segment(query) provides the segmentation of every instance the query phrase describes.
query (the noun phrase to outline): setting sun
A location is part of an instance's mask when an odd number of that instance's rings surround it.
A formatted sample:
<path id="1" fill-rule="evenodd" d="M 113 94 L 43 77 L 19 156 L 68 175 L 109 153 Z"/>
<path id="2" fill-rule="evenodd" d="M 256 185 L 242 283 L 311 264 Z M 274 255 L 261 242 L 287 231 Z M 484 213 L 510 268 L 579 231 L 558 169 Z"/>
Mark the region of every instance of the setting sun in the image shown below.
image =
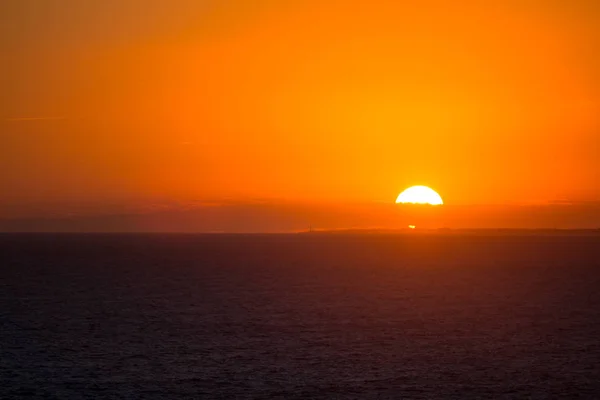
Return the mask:
<path id="1" fill-rule="evenodd" d="M 436 205 L 442 205 L 443 201 L 440 195 L 432 189 L 428 187 L 424 186 L 414 186 L 405 190 L 397 197 L 396 202 L 397 203 L 423 204 Z"/>

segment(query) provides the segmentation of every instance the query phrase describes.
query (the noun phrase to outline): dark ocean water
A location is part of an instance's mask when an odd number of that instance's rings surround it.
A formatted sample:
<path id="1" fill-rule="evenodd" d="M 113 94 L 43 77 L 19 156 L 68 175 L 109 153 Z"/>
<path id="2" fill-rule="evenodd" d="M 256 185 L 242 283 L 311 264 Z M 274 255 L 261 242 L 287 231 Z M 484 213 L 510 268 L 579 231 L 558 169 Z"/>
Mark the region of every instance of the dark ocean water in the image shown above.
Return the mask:
<path id="1" fill-rule="evenodd" d="M 117 398 L 285 399 L 508 398 L 600 398 L 600 236 L 470 236 L 334 235 L 306 234 L 302 235 L 0 235 L 0 398 L 47 398 L 72 399 Z"/>

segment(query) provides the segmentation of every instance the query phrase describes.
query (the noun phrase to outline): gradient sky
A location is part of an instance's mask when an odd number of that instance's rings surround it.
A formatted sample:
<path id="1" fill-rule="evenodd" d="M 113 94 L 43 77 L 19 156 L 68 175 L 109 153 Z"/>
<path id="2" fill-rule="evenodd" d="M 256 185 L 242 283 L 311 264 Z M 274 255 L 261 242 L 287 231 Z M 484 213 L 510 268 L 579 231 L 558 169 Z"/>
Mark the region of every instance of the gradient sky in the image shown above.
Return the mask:
<path id="1" fill-rule="evenodd" d="M 307 203 L 336 208 L 352 203 L 393 202 L 399 192 L 410 185 L 425 184 L 437 189 L 448 205 L 583 203 L 600 202 L 600 2 L 593 0 L 422 1 L 116 0 L 3 0 L 0 4 L 1 93 L 0 98 L 0 217 L 68 214 L 74 207 L 102 214 L 112 210 L 151 209 L 160 205 L 184 209 L 199 202 L 234 201 L 243 204 L 261 200 L 274 204 Z M 546 216 L 531 225 L 544 225 Z"/>

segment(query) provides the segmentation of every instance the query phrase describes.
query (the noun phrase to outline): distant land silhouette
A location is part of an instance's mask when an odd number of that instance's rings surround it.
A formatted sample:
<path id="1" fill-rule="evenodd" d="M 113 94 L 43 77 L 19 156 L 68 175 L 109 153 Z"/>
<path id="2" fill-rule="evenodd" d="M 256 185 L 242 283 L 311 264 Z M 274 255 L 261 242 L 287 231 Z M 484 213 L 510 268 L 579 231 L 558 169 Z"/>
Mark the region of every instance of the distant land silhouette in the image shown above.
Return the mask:
<path id="1" fill-rule="evenodd" d="M 539 234 L 562 234 L 562 230 L 573 229 L 577 232 L 582 229 L 593 230 L 600 228 L 600 203 L 561 204 L 512 206 L 452 205 L 420 209 L 385 203 L 345 204 L 311 204 L 276 202 L 251 203 L 237 202 L 217 202 L 199 206 L 179 207 L 175 206 L 137 212 L 129 210 L 85 210 L 76 206 L 63 208 L 60 214 L 50 211 L 16 214 L 0 214 L 0 232 L 150 232 L 229 233 L 279 233 L 308 231 L 310 226 L 315 231 L 358 231 L 362 233 L 405 232 L 417 235 L 433 228 L 437 233 L 471 233 L 481 229 L 507 234 L 519 229 L 533 229 Z M 409 230 L 409 225 L 415 225 L 415 230 Z"/>
<path id="2" fill-rule="evenodd" d="M 446 228 L 428 229 L 414 229 L 405 228 L 401 229 L 346 229 L 318 230 L 302 231 L 297 233 L 306 234 L 382 234 L 380 235 L 391 234 L 422 235 L 440 234 L 447 235 L 507 235 L 505 236 L 518 235 L 568 236 L 572 235 L 576 236 L 583 235 L 600 235 L 600 228 L 594 229 L 532 229 L 522 228 L 518 229 L 502 228 L 457 229 Z"/>

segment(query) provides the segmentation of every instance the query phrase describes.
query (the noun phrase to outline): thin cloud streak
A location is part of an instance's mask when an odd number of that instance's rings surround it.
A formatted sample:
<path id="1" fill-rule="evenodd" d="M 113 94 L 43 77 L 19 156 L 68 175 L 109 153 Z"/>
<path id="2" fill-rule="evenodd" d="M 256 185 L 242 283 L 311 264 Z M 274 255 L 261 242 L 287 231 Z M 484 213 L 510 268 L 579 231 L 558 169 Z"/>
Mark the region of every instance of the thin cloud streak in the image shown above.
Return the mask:
<path id="1" fill-rule="evenodd" d="M 17 117 L 13 118 L 6 118 L 5 121 L 17 122 L 18 121 L 30 121 L 51 120 L 63 120 L 68 118 L 66 117 Z"/>

